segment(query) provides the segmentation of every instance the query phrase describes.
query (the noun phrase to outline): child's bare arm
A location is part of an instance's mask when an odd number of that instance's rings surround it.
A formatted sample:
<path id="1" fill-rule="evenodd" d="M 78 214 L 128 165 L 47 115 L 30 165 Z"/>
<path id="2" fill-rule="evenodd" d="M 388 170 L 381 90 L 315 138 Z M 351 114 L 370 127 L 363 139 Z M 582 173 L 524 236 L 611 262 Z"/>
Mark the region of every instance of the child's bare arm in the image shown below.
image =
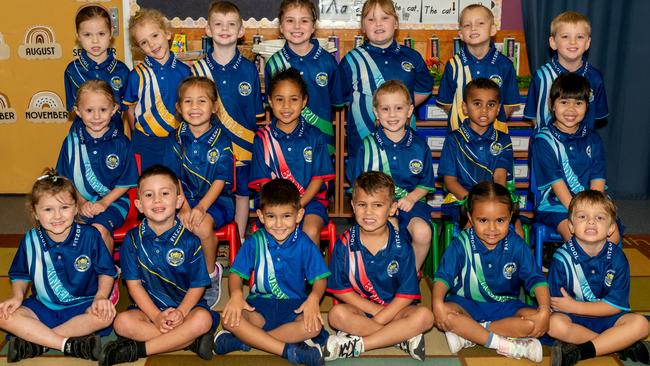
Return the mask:
<path id="1" fill-rule="evenodd" d="M 304 207 L 310 202 L 319 191 L 323 183 L 323 179 L 311 179 L 310 183 L 309 184 L 305 190 L 303 195 L 300 200 L 301 206 Z"/>
<path id="2" fill-rule="evenodd" d="M 98 278 L 98 288 L 90 309 L 90 313 L 103 320 L 109 320 L 114 318 L 116 314 L 115 306 L 111 302 L 109 299 L 110 293 L 113 287 L 114 279 L 113 277 L 105 275 L 100 275 Z"/>
<path id="3" fill-rule="evenodd" d="M 538 304 L 538 308 L 536 313 L 530 316 L 527 316 L 526 319 L 531 320 L 534 324 L 534 328 L 529 335 L 531 337 L 540 337 L 548 331 L 551 307 L 550 306 L 550 295 L 548 286 L 542 285 L 544 286 L 537 286 L 534 291 L 535 297 Z"/>
<path id="4" fill-rule="evenodd" d="M 321 315 L 319 303 L 327 287 L 327 282 L 325 278 L 317 280 L 313 283 L 311 292 L 308 297 L 295 312 L 298 314 L 303 313 L 303 322 L 306 331 L 310 332 L 315 329 L 319 329 L 324 323 Z"/>
<path id="5" fill-rule="evenodd" d="M 110 191 L 107 195 L 100 200 L 95 202 L 93 206 L 93 214 L 97 215 L 105 211 L 107 207 L 109 207 L 113 202 L 121 197 L 128 191 L 129 187 L 116 187 Z"/>
<path id="6" fill-rule="evenodd" d="M 493 174 L 493 182 L 501 185 L 505 187 L 506 185 L 507 170 L 503 168 L 496 168 Z"/>
<path id="7" fill-rule="evenodd" d="M 433 286 L 432 295 L 432 310 L 434 314 L 435 323 L 437 327 L 444 331 L 447 331 L 451 329 L 451 324 L 448 319 L 448 314 L 452 311 L 447 306 L 444 301 L 445 296 L 448 291 L 448 286 L 444 283 L 439 281 L 435 281 Z"/>
<path id="8" fill-rule="evenodd" d="M 368 314 L 375 315 L 383 309 L 383 306 L 368 300 L 362 297 L 357 293 L 353 291 L 341 293 L 336 293 L 335 296 L 341 301 L 347 304 L 352 305 Z"/>
<path id="9" fill-rule="evenodd" d="M 413 300 L 408 298 L 399 297 L 395 297 L 388 305 L 382 308 L 378 313 L 374 315 L 373 320 L 378 323 L 383 325 L 387 324 L 392 321 L 397 314 L 403 309 L 412 304 Z"/>
<path id="10" fill-rule="evenodd" d="M 507 121 L 514 112 L 516 110 L 520 108 L 520 105 L 504 105 L 504 110 L 506 117 L 506 121 Z M 505 122 L 505 121 L 501 121 L 504 122 Z"/>
<path id="11" fill-rule="evenodd" d="M 158 317 L 161 312 L 154 303 L 149 295 L 142 285 L 140 280 L 126 280 L 127 288 L 130 295 L 138 307 L 151 321 L 155 323 L 155 319 Z"/>
<path id="12" fill-rule="evenodd" d="M 223 312 L 222 313 L 223 323 L 232 326 L 239 326 L 243 310 L 254 311 L 255 309 L 248 304 L 244 299 L 242 289 L 243 285 L 242 278 L 238 275 L 234 273 L 230 273 L 228 280 L 228 284 L 230 299 L 226 304 Z"/>
<path id="13" fill-rule="evenodd" d="M 424 102 L 425 100 L 429 98 L 430 94 L 420 94 L 416 93 L 414 96 L 414 106 L 417 106 Z"/>
<path id="14" fill-rule="evenodd" d="M 135 117 L 135 104 L 131 105 L 130 104 L 126 112 L 127 120 L 129 124 L 131 131 L 134 131 Z"/>
<path id="15" fill-rule="evenodd" d="M 456 198 L 460 200 L 466 197 L 469 192 L 459 183 L 457 177 L 453 176 L 444 176 L 443 180 L 446 188 L 448 192 L 453 194 Z"/>
<path id="16" fill-rule="evenodd" d="M 563 180 L 559 180 L 550 185 L 553 191 L 565 208 L 566 207 L 567 209 L 573 197 L 565 182 Z"/>
<path id="17" fill-rule="evenodd" d="M 409 212 L 417 201 L 426 196 L 429 191 L 426 189 L 417 187 L 409 193 L 404 197 L 398 201 L 398 208 L 404 211 Z"/>
<path id="18" fill-rule="evenodd" d="M 551 306 L 554 311 L 557 311 L 579 315 L 597 317 L 603 317 L 618 314 L 621 310 L 603 301 L 590 302 L 578 301 L 569 296 L 565 289 L 561 288 L 562 297 L 551 297 Z"/>
<path id="19" fill-rule="evenodd" d="M 184 319 L 189 313 L 201 299 L 205 291 L 205 287 L 193 287 L 188 290 L 183 299 L 177 308 L 182 314 Z"/>
<path id="20" fill-rule="evenodd" d="M 595 179 L 597 180 L 592 180 L 590 183 L 590 189 L 595 190 L 602 192 L 604 192 L 605 191 L 606 181 L 602 179 Z"/>
<path id="21" fill-rule="evenodd" d="M 4 301 L 0 302 L 0 315 L 3 319 L 7 319 L 14 311 L 20 307 L 31 282 L 27 281 L 12 281 L 12 297 Z"/>

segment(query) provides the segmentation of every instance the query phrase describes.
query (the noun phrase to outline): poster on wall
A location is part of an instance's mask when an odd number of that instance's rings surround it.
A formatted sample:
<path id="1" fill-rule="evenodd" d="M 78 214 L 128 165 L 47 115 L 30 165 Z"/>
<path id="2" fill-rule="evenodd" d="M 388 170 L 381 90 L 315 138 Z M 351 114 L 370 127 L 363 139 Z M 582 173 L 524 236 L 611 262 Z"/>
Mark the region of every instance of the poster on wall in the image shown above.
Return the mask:
<path id="1" fill-rule="evenodd" d="M 51 26 L 44 25 L 35 25 L 30 27 L 25 31 L 23 43 L 19 46 L 18 53 L 20 57 L 27 59 L 57 59 L 62 57 L 62 49 L 60 44 L 56 42 L 55 34 Z"/>
<path id="2" fill-rule="evenodd" d="M 0 124 L 4 124 L 15 123 L 17 119 L 16 112 L 14 108 L 12 108 L 6 95 L 0 92 Z"/>

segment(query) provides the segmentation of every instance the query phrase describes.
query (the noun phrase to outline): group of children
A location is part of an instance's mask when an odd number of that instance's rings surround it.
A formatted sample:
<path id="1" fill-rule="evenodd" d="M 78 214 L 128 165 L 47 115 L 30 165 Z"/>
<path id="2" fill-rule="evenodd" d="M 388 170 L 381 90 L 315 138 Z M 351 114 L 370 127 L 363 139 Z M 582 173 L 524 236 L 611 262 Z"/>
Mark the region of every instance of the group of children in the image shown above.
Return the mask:
<path id="1" fill-rule="evenodd" d="M 537 124 L 531 154 L 537 221 L 556 229 L 566 242 L 554 255 L 547 280 L 522 238 L 513 191 L 513 151 L 505 122 L 519 102 L 513 64 L 494 48 L 491 38 L 497 31 L 491 11 L 480 5 L 469 5 L 460 14 L 460 35 L 465 46 L 446 64 L 437 101 L 449 112 L 449 133 L 444 143 L 439 172 L 448 193 L 443 212 L 463 227 L 444 254 L 434 280 L 432 310 L 420 305 L 419 271 L 428 253 L 432 232 L 426 195 L 435 188 L 431 152 L 415 130 L 413 109 L 430 95 L 433 81 L 420 54 L 395 42 L 398 17 L 391 0 L 367 0 L 361 11 L 365 43 L 349 52 L 339 64 L 312 38 L 317 18 L 312 1 L 284 0 L 278 16 L 285 46 L 268 60 L 265 67 L 266 101 L 274 117 L 268 126 L 257 128 L 256 121 L 264 112 L 257 69 L 236 48 L 244 30 L 238 7 L 227 1 L 217 1 L 209 7 L 206 34 L 213 39 L 213 52 L 188 67 L 168 49 L 171 34 L 160 11 L 142 8 L 128 22 L 131 42 L 146 58 L 131 71 L 111 53 L 110 17 L 104 8 L 93 3 L 79 9 L 75 22 L 81 55 L 65 69 L 66 105 L 76 116 L 60 152 L 56 170 L 48 170 L 34 183 L 29 204 L 36 226 L 26 234 L 11 265 L 12 297 L 0 303 L 0 327 L 13 335 L 8 344 L 8 362 L 37 356 L 51 348 L 107 366 L 173 350 L 189 349 L 203 358 L 256 348 L 285 357 L 290 363 L 313 365 L 394 345 L 419 360 L 425 360 L 424 333 L 434 326 L 444 331 L 451 353 L 479 344 L 510 357 L 542 361 L 541 336 L 557 338 L 552 355 L 553 365 L 572 365 L 582 359 L 620 351 L 621 356 L 649 364 L 648 321 L 629 310 L 629 267 L 619 243 L 621 236 L 615 208 L 605 193 L 604 149 L 593 125 L 608 114 L 601 74 L 583 56 L 590 43 L 590 22 L 582 15 L 566 11 L 552 22 L 549 43 L 558 54 L 534 75 L 524 113 Z M 347 105 L 348 160 L 346 174 L 352 186 L 352 206 L 356 223 L 340 236 L 326 265 L 318 246 L 321 228 L 327 221 L 327 188 L 334 177 L 332 107 Z M 254 191 L 261 191 L 256 213 L 262 227 L 246 239 L 229 271 L 229 299 L 221 315 L 213 310 L 220 297 L 221 266 L 216 262 L 217 243 L 213 230 L 235 220 L 243 238 L 248 220 L 249 200 Z M 120 267 L 113 265 L 113 231 L 122 225 L 131 205 L 126 191 L 136 186 L 138 193 L 134 203 L 145 219 L 128 233 L 120 249 Z M 334 335 L 325 332 L 319 304 L 326 290 L 338 300 L 327 316 Z M 134 306 L 116 315 L 119 276 L 125 281 Z M 109 333 L 111 324 L 119 338 L 102 346 L 99 336 Z M 519 300 L 522 286 L 535 305 Z M 243 298 L 244 280 L 250 283 L 249 297 Z M 221 317 L 222 330 L 214 335 Z"/>

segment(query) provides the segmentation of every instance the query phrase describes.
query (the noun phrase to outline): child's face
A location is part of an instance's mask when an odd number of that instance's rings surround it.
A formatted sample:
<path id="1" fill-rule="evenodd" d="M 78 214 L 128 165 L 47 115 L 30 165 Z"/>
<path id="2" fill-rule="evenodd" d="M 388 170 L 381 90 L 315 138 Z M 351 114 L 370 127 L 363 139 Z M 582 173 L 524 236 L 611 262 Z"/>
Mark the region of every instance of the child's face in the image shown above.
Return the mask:
<path id="1" fill-rule="evenodd" d="M 373 9 L 372 8 L 362 20 L 362 30 L 372 45 L 377 47 L 384 48 L 388 47 L 393 41 L 395 32 L 398 27 L 398 22 L 393 16 L 387 13 L 377 4 Z"/>
<path id="2" fill-rule="evenodd" d="M 139 211 L 146 217 L 151 225 L 158 226 L 167 226 L 170 228 L 173 224 L 177 210 L 182 206 L 183 201 L 175 184 L 170 177 L 163 175 L 154 175 L 141 180 L 138 190 L 138 197 L 134 202 Z"/>
<path id="3" fill-rule="evenodd" d="M 269 104 L 278 122 L 278 127 L 282 129 L 285 128 L 293 129 L 297 123 L 301 113 L 307 102 L 307 98 L 301 91 L 300 87 L 294 82 L 290 80 L 284 80 L 277 84 L 269 100 Z"/>
<path id="4" fill-rule="evenodd" d="M 213 13 L 209 18 L 209 22 L 206 28 L 206 34 L 213 39 L 213 44 L 225 47 L 236 45 L 238 39 L 244 36 L 244 30 L 240 17 L 235 13 Z"/>
<path id="5" fill-rule="evenodd" d="M 169 43 L 168 43 L 171 37 L 171 33 L 161 28 L 157 23 L 146 21 L 136 26 L 134 30 L 134 37 L 136 41 L 136 45 L 140 48 L 145 55 L 154 59 L 162 64 L 166 63 L 170 56 Z"/>
<path id="6" fill-rule="evenodd" d="M 406 96 L 399 92 L 394 92 L 390 93 L 382 92 L 377 97 L 377 106 L 372 108 L 379 123 L 385 131 L 396 133 L 395 132 L 404 131 L 407 121 L 409 121 L 414 108 L 412 104 L 409 104 Z"/>
<path id="7" fill-rule="evenodd" d="M 577 204 L 569 220 L 569 226 L 570 230 L 575 236 L 581 244 L 601 244 L 605 242 L 607 238 L 613 234 L 615 230 L 615 223 L 611 216 L 601 206 L 585 203 L 583 204 Z"/>
<path id="8" fill-rule="evenodd" d="M 80 23 L 77 33 L 77 38 L 80 45 L 87 53 L 90 58 L 96 62 L 101 62 L 106 58 L 108 49 L 111 42 L 111 31 L 107 24 L 105 19 L 100 17 L 94 17 Z"/>
<path id="9" fill-rule="evenodd" d="M 560 23 L 554 36 L 549 37 L 549 43 L 552 49 L 557 51 L 559 59 L 568 63 L 580 61 L 584 53 L 589 49 L 591 39 L 587 25 L 583 22 L 579 22 L 577 23 Z"/>
<path id="10" fill-rule="evenodd" d="M 190 86 L 184 90 L 183 94 L 177 103 L 177 108 L 182 116 L 184 121 L 188 123 L 191 127 L 209 127 L 210 121 L 212 116 L 217 110 L 217 103 L 211 100 L 205 88 L 198 86 Z"/>
<path id="11" fill-rule="evenodd" d="M 311 13 L 307 8 L 300 6 L 293 6 L 286 11 L 280 24 L 280 33 L 283 35 L 290 46 L 302 46 L 309 42 L 312 35 L 315 29 L 315 25 Z"/>
<path id="12" fill-rule="evenodd" d="M 561 131 L 567 133 L 575 133 L 578 129 L 585 115 L 587 108 L 587 104 L 584 100 L 569 98 L 560 98 L 555 99 L 551 109 L 555 117 L 554 125 Z"/>
<path id="13" fill-rule="evenodd" d="M 459 35 L 462 41 L 469 46 L 481 46 L 489 43 L 492 36 L 496 35 L 496 27 L 487 13 L 486 9 L 478 8 L 467 10 L 463 13 L 463 16 L 460 21 L 460 28 Z"/>
<path id="14" fill-rule="evenodd" d="M 296 209 L 292 204 L 286 204 L 282 205 L 266 205 L 263 210 L 257 210 L 256 212 L 266 231 L 279 243 L 283 243 L 291 235 L 302 219 L 304 214 L 304 208 Z"/>
<path id="15" fill-rule="evenodd" d="M 468 95 L 467 101 L 463 101 L 462 107 L 464 114 L 468 115 L 470 127 L 477 133 L 482 134 L 493 124 L 496 119 L 500 108 L 500 104 L 498 100 L 498 95 L 495 90 L 478 88 L 474 88 Z"/>
<path id="16" fill-rule="evenodd" d="M 74 222 L 77 212 L 77 202 L 69 192 L 62 192 L 56 195 L 46 194 L 40 197 L 34 208 L 35 219 L 46 232 L 49 237 L 56 242 L 60 242 L 66 239 Z"/>
<path id="17" fill-rule="evenodd" d="M 74 108 L 75 112 L 82 120 L 88 133 L 94 138 L 98 138 L 104 135 L 108 131 L 110 122 L 112 117 L 116 112 L 118 107 L 112 100 L 102 93 L 96 92 L 84 92 L 79 100 L 77 105 Z"/>
<path id="18" fill-rule="evenodd" d="M 397 202 L 392 200 L 387 189 L 381 189 L 373 193 L 368 193 L 358 188 L 353 191 L 352 206 L 356 221 L 364 232 L 375 232 L 385 227 L 389 217 L 395 215 L 397 208 Z"/>
<path id="19" fill-rule="evenodd" d="M 488 249 L 494 249 L 499 242 L 507 236 L 512 213 L 507 204 L 492 200 L 474 202 L 472 212 L 468 213 L 469 221 L 479 239 L 485 244 Z"/>

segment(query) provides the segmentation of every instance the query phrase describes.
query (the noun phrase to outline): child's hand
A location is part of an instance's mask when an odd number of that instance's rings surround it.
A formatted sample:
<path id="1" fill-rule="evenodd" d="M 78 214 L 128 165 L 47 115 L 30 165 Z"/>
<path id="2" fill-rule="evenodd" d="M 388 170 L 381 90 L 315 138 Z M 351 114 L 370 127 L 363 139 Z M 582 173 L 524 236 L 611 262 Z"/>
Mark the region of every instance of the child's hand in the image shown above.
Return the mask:
<path id="1" fill-rule="evenodd" d="M 453 328 L 449 317 L 450 314 L 459 315 L 457 311 L 445 303 L 433 303 L 433 309 L 435 324 L 437 328 L 443 331 L 449 331 Z"/>
<path id="2" fill-rule="evenodd" d="M 405 212 L 408 212 L 413 208 L 414 204 L 408 197 L 404 197 L 399 200 L 398 199 L 397 208 Z"/>
<path id="3" fill-rule="evenodd" d="M 538 338 L 544 335 L 548 331 L 549 325 L 550 313 L 550 309 L 546 307 L 538 308 L 536 313 L 532 315 L 527 317 L 523 317 L 523 319 L 533 321 L 534 327 L 528 337 Z"/>
<path id="4" fill-rule="evenodd" d="M 294 310 L 294 313 L 298 314 L 303 313 L 303 318 L 304 328 L 307 332 L 311 332 L 321 328 L 324 323 L 320 312 L 319 303 L 308 298 L 298 309 Z"/>
<path id="5" fill-rule="evenodd" d="M 81 215 L 90 218 L 94 217 L 93 202 L 90 201 L 86 201 L 85 203 L 81 205 L 80 211 Z"/>
<path id="6" fill-rule="evenodd" d="M 159 312 L 155 319 L 153 321 L 154 324 L 158 330 L 162 333 L 166 333 L 173 329 L 173 328 L 168 322 L 168 318 L 171 312 L 176 310 L 172 308 L 168 308 L 163 311 Z"/>
<path id="7" fill-rule="evenodd" d="M 13 297 L 0 303 L 0 317 L 3 319 L 8 319 L 10 315 L 12 315 L 15 311 L 17 309 L 21 306 L 22 302 L 22 298 Z"/>
<path id="8" fill-rule="evenodd" d="M 178 213 L 178 217 L 181 222 L 186 228 L 191 230 L 190 227 L 190 210 L 180 210 Z"/>
<path id="9" fill-rule="evenodd" d="M 182 312 L 177 309 L 172 309 L 172 310 L 169 314 L 166 320 L 167 325 L 168 325 L 173 328 L 175 328 L 182 324 L 184 321 L 184 316 Z"/>
<path id="10" fill-rule="evenodd" d="M 242 315 L 242 311 L 245 310 L 251 312 L 255 310 L 255 308 L 251 306 L 241 297 L 237 298 L 231 298 L 226 305 L 223 312 L 222 311 L 223 324 L 227 324 L 233 327 L 239 327 Z"/>
<path id="11" fill-rule="evenodd" d="M 106 210 L 107 206 L 103 203 L 100 201 L 96 201 L 92 206 L 92 210 L 93 216 L 99 215 L 100 214 Z"/>
<path id="12" fill-rule="evenodd" d="M 95 298 L 92 303 L 90 309 L 90 313 L 98 318 L 103 321 L 108 321 L 113 319 L 116 314 L 116 310 L 114 304 L 111 303 L 111 301 L 105 298 Z"/>
<path id="13" fill-rule="evenodd" d="M 567 313 L 571 313 L 571 311 L 575 306 L 575 301 L 572 297 L 568 295 L 564 288 L 561 288 L 562 297 L 551 297 L 551 309 L 554 311 L 564 312 Z"/>
<path id="14" fill-rule="evenodd" d="M 190 226 L 188 227 L 191 231 L 199 227 L 206 215 L 206 211 L 201 205 L 197 205 L 190 211 L 189 220 Z"/>

